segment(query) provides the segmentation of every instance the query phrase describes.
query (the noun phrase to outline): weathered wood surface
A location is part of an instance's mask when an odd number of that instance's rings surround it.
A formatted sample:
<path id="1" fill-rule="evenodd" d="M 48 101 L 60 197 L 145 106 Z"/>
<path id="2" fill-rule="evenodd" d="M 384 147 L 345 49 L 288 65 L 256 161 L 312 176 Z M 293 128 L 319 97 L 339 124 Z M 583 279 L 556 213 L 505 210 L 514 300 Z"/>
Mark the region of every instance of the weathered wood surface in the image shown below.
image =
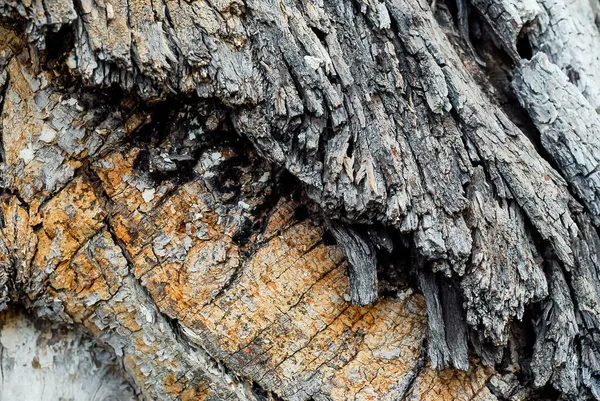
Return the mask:
<path id="1" fill-rule="evenodd" d="M 34 321 L 25 314 L 13 311 L 0 313 L 0 334 L 0 370 L 1 374 L 0 391 L 2 400 L 61 400 L 84 401 L 133 401 L 139 400 L 132 386 L 127 382 L 115 361 L 115 357 L 108 351 L 99 347 L 87 336 L 78 331 L 56 328 L 44 321 Z"/>
<path id="2" fill-rule="evenodd" d="M 467 372 L 437 372 L 427 366 L 423 346 L 426 335 L 423 298 L 405 286 L 396 296 L 365 308 L 352 305 L 342 249 L 324 240 L 323 222 L 308 217 L 301 205 L 274 192 L 273 170 L 249 150 L 221 144 L 223 133 L 207 131 L 218 117 L 211 113 L 201 124 L 205 145 L 194 168 L 195 178 L 186 182 L 151 178 L 143 159 L 146 150 L 131 144 L 111 151 L 80 170 L 58 193 L 34 210 L 12 194 L 3 198 L 4 238 L 8 245 L 20 240 L 33 245 L 19 245 L 14 262 L 24 265 L 15 281 L 27 288 L 25 304 L 47 317 L 86 327 L 90 333 L 114 350 L 128 374 L 148 399 L 291 399 L 396 399 L 403 396 L 428 399 L 495 399 L 484 384 L 494 371 L 475 363 Z M 217 145 L 209 144 L 212 135 Z"/>
<path id="3" fill-rule="evenodd" d="M 85 326 L 93 336 L 112 348 L 135 383 L 149 399 L 389 399 L 600 398 L 600 237 L 598 113 L 600 36 L 594 18 L 597 1 L 485 1 L 429 4 L 422 0 L 302 1 L 41 0 L 32 2 L 0 0 L 0 38 L 3 217 L 0 286 L 3 303 L 18 302 L 55 321 Z"/>

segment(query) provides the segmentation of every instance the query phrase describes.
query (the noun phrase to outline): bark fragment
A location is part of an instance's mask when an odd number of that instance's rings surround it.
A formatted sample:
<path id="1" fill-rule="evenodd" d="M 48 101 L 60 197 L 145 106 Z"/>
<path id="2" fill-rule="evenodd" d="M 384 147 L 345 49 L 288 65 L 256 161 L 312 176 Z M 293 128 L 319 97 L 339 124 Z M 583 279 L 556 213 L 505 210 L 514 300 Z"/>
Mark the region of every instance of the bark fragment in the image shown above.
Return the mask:
<path id="1" fill-rule="evenodd" d="M 378 297 L 377 292 L 377 261 L 374 247 L 358 233 L 350 227 L 346 227 L 338 223 L 334 223 L 330 227 L 337 242 L 341 246 L 348 261 L 349 265 L 348 273 L 350 282 L 350 294 L 352 301 L 355 305 L 363 306 L 368 305 L 376 301 Z"/>

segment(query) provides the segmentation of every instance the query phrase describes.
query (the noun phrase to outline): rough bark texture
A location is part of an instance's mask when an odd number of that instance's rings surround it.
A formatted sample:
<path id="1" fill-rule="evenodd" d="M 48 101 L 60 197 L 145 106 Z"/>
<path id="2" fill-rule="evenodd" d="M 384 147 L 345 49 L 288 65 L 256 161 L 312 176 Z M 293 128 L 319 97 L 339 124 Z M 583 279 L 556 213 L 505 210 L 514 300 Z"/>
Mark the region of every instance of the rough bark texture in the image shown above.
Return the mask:
<path id="1" fill-rule="evenodd" d="M 428 3 L 423 0 L 190 0 L 0 0 L 1 163 L 0 294 L 3 307 L 19 303 L 37 316 L 84 331 L 111 352 L 140 396 L 149 399 L 330 400 L 433 399 L 600 399 L 600 116 L 600 39 L 597 0 L 482 0 Z"/>

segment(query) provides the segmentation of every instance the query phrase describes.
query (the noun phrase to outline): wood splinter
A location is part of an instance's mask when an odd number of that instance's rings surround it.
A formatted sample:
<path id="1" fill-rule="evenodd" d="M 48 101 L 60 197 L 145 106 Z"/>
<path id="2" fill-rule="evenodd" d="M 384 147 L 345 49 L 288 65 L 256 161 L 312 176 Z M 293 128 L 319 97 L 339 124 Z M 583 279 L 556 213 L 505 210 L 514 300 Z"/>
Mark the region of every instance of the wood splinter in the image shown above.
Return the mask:
<path id="1" fill-rule="evenodd" d="M 360 306 L 368 305 L 373 303 L 378 299 L 377 284 L 377 260 L 374 247 L 369 241 L 365 239 L 355 230 L 349 226 L 344 224 L 331 222 L 330 229 L 337 242 L 342 249 L 348 261 L 348 272 L 350 284 L 350 295 L 353 304 Z"/>

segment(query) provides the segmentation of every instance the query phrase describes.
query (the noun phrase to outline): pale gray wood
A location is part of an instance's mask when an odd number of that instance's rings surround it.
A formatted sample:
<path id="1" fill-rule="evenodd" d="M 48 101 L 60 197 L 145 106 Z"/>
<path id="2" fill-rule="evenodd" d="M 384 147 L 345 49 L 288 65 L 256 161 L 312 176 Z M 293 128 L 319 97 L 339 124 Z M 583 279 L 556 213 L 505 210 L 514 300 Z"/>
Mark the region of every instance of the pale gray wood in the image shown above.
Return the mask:
<path id="1" fill-rule="evenodd" d="M 1 316 L 2 322 L 0 329 L 0 399 L 8 401 L 15 400 L 42 401 L 53 400 L 92 401 L 131 401 L 140 400 L 139 392 L 128 383 L 125 372 L 121 369 L 116 358 L 93 342 L 91 338 L 80 331 L 54 327 L 49 323 L 34 322 L 33 318 L 20 312 L 9 312 L 3 311 Z"/>

